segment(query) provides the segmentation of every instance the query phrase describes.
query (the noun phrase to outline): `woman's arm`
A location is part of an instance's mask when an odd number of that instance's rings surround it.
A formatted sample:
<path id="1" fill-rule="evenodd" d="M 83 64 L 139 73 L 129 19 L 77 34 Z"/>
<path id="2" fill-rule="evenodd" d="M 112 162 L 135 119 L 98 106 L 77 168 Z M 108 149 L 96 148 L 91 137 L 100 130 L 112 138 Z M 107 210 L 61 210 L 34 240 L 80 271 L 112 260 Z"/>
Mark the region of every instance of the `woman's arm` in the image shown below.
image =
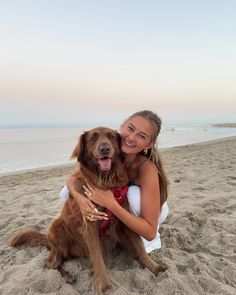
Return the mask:
<path id="1" fill-rule="evenodd" d="M 141 217 L 136 216 L 129 212 L 117 203 L 113 196 L 111 191 L 105 191 L 94 188 L 92 196 L 89 198 L 94 202 L 105 207 L 112 211 L 114 215 L 115 215 L 132 230 L 143 237 L 148 240 L 152 240 L 156 236 L 158 219 L 160 212 L 160 192 L 159 185 L 158 176 L 156 168 L 152 162 L 148 161 L 140 167 L 140 173 L 138 178 L 138 182 L 141 188 Z"/>
<path id="2" fill-rule="evenodd" d="M 67 186 L 70 193 L 79 206 L 83 217 L 85 217 L 91 221 L 102 220 L 107 218 L 107 214 L 106 213 L 97 211 L 96 208 L 95 204 L 92 202 L 86 197 L 79 193 L 76 189 L 76 184 L 78 180 L 78 178 L 79 166 L 77 166 L 72 173 L 72 175 L 68 177 L 67 182 Z M 91 220 L 91 216 L 95 217 L 93 219 L 95 220 Z"/>

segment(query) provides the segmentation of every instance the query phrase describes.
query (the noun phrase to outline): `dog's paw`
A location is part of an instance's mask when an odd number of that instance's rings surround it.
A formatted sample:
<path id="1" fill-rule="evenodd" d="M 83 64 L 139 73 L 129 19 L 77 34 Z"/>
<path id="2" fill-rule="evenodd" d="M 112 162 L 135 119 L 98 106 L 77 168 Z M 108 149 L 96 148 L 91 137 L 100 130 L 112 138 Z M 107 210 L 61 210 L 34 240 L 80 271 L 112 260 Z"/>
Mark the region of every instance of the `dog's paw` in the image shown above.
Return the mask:
<path id="1" fill-rule="evenodd" d="M 94 271 L 92 267 L 89 272 L 89 276 L 94 276 Z"/>
<path id="2" fill-rule="evenodd" d="M 164 263 L 158 263 L 156 267 L 155 268 L 155 275 L 157 275 L 161 272 L 167 271 L 165 270 L 168 268 L 166 264 Z"/>
<path id="3" fill-rule="evenodd" d="M 58 267 L 58 270 L 66 282 L 67 283 L 71 284 L 72 283 L 75 281 L 75 276 L 71 273 L 65 270 L 61 267 Z"/>
<path id="4" fill-rule="evenodd" d="M 72 284 L 70 283 L 72 283 L 76 280 L 74 275 L 69 272 L 65 271 L 64 275 L 63 276 L 64 280 L 65 278 L 66 283 Z"/>
<path id="5" fill-rule="evenodd" d="M 97 278 L 96 283 L 97 292 L 99 295 L 103 295 L 107 290 L 111 289 L 112 285 L 110 279 L 107 277 L 103 277 L 101 278 Z"/>

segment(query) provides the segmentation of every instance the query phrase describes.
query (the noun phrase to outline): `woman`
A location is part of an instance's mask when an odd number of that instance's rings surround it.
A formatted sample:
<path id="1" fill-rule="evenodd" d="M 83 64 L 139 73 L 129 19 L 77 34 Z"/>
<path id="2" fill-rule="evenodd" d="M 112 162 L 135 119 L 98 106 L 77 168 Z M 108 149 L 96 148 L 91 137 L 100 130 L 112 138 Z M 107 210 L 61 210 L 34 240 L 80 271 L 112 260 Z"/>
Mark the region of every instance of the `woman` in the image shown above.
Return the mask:
<path id="1" fill-rule="evenodd" d="M 70 176 L 67 182 L 67 186 L 61 192 L 61 198 L 64 199 L 68 197 L 68 189 L 77 202 L 84 217 L 91 221 L 107 219 L 107 215 L 103 212 L 99 212 L 96 208 L 94 203 L 107 208 L 132 230 L 141 236 L 147 254 L 156 249 L 161 249 L 161 243 L 160 236 L 158 232 L 159 224 L 165 221 L 168 214 L 167 195 L 167 179 L 162 166 L 162 163 L 157 150 L 156 143 L 161 127 L 161 120 L 154 112 L 144 110 L 133 114 L 123 123 L 120 129 L 120 134 L 122 138 L 121 149 L 125 156 L 130 182 L 128 193 L 128 198 L 132 214 L 118 204 L 110 190 L 103 190 L 91 187 L 89 183 L 84 187 L 87 198 L 78 193 L 74 188 L 76 179 L 75 175 Z"/>

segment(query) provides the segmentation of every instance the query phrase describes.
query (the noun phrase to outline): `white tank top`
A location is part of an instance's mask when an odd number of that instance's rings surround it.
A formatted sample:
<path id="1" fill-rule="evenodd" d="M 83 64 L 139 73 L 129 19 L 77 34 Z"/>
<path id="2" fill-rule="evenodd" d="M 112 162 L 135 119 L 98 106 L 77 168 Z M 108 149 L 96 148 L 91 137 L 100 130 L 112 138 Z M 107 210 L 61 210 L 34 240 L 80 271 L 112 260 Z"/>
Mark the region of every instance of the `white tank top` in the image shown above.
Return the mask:
<path id="1" fill-rule="evenodd" d="M 153 240 L 149 241 L 145 239 L 141 236 L 140 237 L 144 245 L 146 252 L 149 253 L 154 250 L 156 249 L 160 249 L 161 247 L 161 242 L 160 235 L 158 231 L 159 227 L 159 225 L 165 221 L 168 215 L 169 211 L 168 205 L 165 201 L 162 206 L 161 212 L 158 221 L 158 225 L 156 237 Z M 140 188 L 140 187 L 136 185 L 131 185 L 133 186 L 129 186 L 128 193 L 127 195 L 130 206 L 131 211 L 134 215 L 139 216 L 140 216 L 141 212 L 141 203 L 140 205 L 141 200 L 140 195 L 141 197 Z"/>

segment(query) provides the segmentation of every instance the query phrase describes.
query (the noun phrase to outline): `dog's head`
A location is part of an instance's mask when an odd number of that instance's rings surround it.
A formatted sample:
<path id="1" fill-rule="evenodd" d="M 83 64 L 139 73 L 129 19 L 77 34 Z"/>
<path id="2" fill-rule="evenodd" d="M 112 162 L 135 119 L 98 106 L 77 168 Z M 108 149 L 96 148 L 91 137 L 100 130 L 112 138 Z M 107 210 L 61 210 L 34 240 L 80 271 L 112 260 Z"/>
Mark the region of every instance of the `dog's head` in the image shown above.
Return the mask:
<path id="1" fill-rule="evenodd" d="M 118 132 L 112 129 L 104 127 L 98 127 L 85 132 L 80 136 L 79 144 L 75 148 L 72 154 L 71 158 L 77 157 L 77 160 L 83 165 L 88 168 L 93 169 L 95 168 L 102 172 L 110 171 L 114 163 L 118 159 L 119 161 L 124 159 L 120 148 L 121 142 L 121 138 Z"/>

